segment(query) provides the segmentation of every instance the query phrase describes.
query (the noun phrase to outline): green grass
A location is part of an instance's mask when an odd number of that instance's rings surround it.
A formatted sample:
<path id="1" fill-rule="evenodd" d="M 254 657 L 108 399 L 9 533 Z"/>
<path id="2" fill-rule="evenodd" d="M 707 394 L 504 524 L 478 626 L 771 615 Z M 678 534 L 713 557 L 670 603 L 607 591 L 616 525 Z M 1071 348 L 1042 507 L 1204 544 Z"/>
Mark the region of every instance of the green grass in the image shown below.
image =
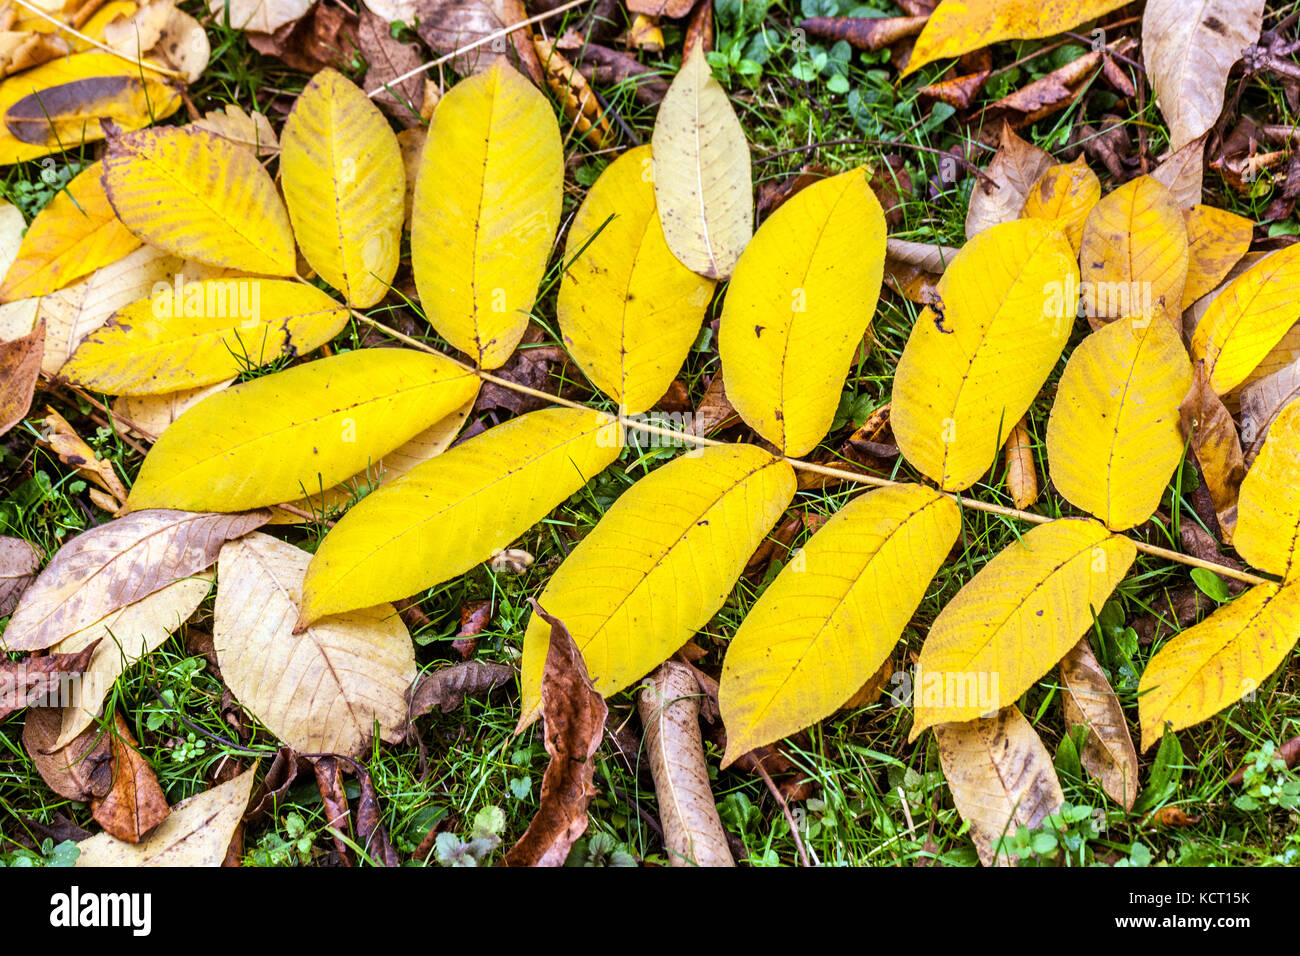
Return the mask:
<path id="1" fill-rule="evenodd" d="M 851 0 L 785 0 L 768 5 L 719 0 L 715 65 L 754 148 L 756 187 L 780 183 L 808 162 L 840 171 L 895 155 L 912 183 L 891 236 L 959 246 L 973 176 L 941 181 L 941 152 L 962 147 L 982 166 L 992 153 L 917 94 L 942 64 L 900 84 L 886 53 L 862 54 L 800 38 L 790 31 L 804 16 L 848 14 L 860 6 Z M 1143 813 L 1126 814 L 1073 769 L 1054 671 L 1023 696 L 1020 706 L 1057 759 L 1069 810 L 1045 829 L 1016 839 L 1046 864 L 1300 864 L 1294 809 L 1256 780 L 1252 807 L 1226 780 L 1237 767 L 1300 732 L 1300 693 L 1293 659 L 1246 701 L 1177 736 L 1182 751 L 1142 755 Z M 814 782 L 815 797 L 794 806 L 809 853 L 824 865 L 972 865 L 976 857 L 941 772 L 933 734 L 909 746 L 910 710 L 885 696 L 868 706 L 837 714 L 786 745 L 798 775 Z M 522 834 L 535 809 L 547 758 L 536 725 L 516 738 L 517 693 L 500 692 L 419 721 L 420 745 L 377 746 L 366 760 L 394 846 L 408 860 L 435 824 L 468 842 L 480 812 L 497 807 L 502 848 Z M 206 660 L 187 651 L 187 635 L 212 630 L 211 597 L 184 629 L 120 679 L 113 695 L 172 802 L 202 791 L 228 762 L 270 764 L 277 742 L 247 714 L 236 721 Z M 536 558 L 523 575 L 480 568 L 418 596 L 425 623 L 411 629 L 422 668 L 441 667 L 458 657 L 450 646 L 465 604 L 490 598 L 497 610 L 478 642 L 478 658 L 517 664 L 529 605 L 564 557 L 633 482 L 674 455 L 672 448 L 627 448 L 618 462 L 515 543 Z M 0 533 L 26 538 L 50 554 L 67 538 L 104 517 L 89 504 L 85 482 L 34 442 L 45 401 L 68 417 L 129 486 L 141 458 L 93 406 L 62 388 L 40 395 L 29 422 L 0 439 Z M 573 858 L 607 863 L 617 853 L 650 863 L 668 863 L 655 828 L 656 801 L 645 757 L 626 757 L 608 744 L 599 752 L 589 835 Z M 1158 608 L 1164 590 L 1190 581 L 1186 569 L 1141 555 L 1094 625 L 1092 643 L 1130 718 L 1136 715 L 1138 676 L 1159 645 L 1140 646 L 1130 624 Z M 252 50 L 243 35 L 214 22 L 212 64 L 190 93 L 201 111 L 237 101 L 247 109 L 283 109 L 307 78 Z M 751 865 L 790 865 L 798 860 L 791 832 L 761 779 L 717 769 L 722 753 L 706 741 L 714 790 L 725 825 Z M 332 853 L 319 794 L 309 774 L 298 779 L 268 817 L 250 826 L 244 842 L 247 865 L 324 864 Z M 0 721 L 0 832 L 12 839 L 63 817 L 94 830 L 88 808 L 49 792 L 21 747 L 22 714 Z M 976 572 L 1025 530 L 1010 519 L 967 509 L 958 548 L 935 578 L 891 660 L 901 672 L 941 609 Z M 889 399 L 893 372 L 918 308 L 887 293 L 876 314 L 874 349 L 851 370 L 842 405 L 844 423 L 821 450 L 836 450 L 852 428 Z M 32 217 L 89 157 L 89 151 L 11 168 L 0 184 L 0 193 Z M 981 102 L 989 102 L 1083 52 L 1075 43 L 1033 56 L 1043 44 L 1001 44 L 994 64 L 1025 61 L 994 76 Z M 777 561 L 757 584 L 744 579 L 696 640 L 709 651 L 702 666 L 716 670 L 731 635 L 781 564 Z M 1060 157 L 1069 131 L 1116 108 L 1116 98 L 1099 85 L 1083 106 L 1046 118 L 1021 134 Z M 565 221 L 612 155 L 570 138 Z M 1240 195 L 1215 173 L 1206 173 L 1207 201 L 1258 219 L 1279 184 L 1264 176 L 1251 195 Z M 1187 520 L 1193 469 L 1181 469 L 1161 508 L 1175 524 L 1138 529 L 1152 543 L 1177 548 L 1177 520 Z M 681 377 L 696 400 L 719 364 L 707 323 L 720 315 L 721 288 Z M 1278 82 L 1264 78 L 1249 83 L 1240 109 L 1268 122 L 1296 122 Z M 637 140 L 648 143 L 655 115 L 624 86 L 597 90 Z M 556 344 L 555 295 L 562 266 L 558 249 L 533 316 L 549 344 Z M 1144 109 L 1119 116 L 1135 141 L 1142 128 L 1153 156 L 1163 148 L 1164 126 L 1148 96 Z M 1046 475 L 1045 422 L 1062 361 L 1028 418 L 1040 479 Z M 799 492 L 792 509 L 830 515 L 854 489 Z M 336 511 L 310 524 L 276 531 L 314 551 Z M 971 493 L 986 501 L 1010 505 L 1001 463 Z M 609 701 L 615 724 L 640 733 L 631 690 Z M 642 58 L 671 77 L 680 60 L 681 32 L 670 27 L 663 59 Z M 1146 815 L 1161 806 L 1177 806 L 1199 821 L 1185 827 L 1157 826 Z M 371 309 L 371 316 L 390 325 L 413 313 L 424 330 L 417 302 Z M 1034 509 L 1045 515 L 1077 514 L 1048 484 Z M 17 850 L 0 845 L 0 861 L 30 865 L 54 856 Z M 334 349 L 357 348 L 367 329 L 355 322 L 334 342 Z M 900 458 L 892 478 L 921 478 Z M 578 380 L 593 407 L 614 408 Z M 447 345 L 428 330 L 419 336 L 438 349 Z M 874 10 L 896 12 L 883 0 L 869 0 Z M 574 19 L 547 26 L 555 37 Z M 1295 217 L 1272 229 L 1295 231 Z M 354 500 L 370 489 L 360 480 Z"/>

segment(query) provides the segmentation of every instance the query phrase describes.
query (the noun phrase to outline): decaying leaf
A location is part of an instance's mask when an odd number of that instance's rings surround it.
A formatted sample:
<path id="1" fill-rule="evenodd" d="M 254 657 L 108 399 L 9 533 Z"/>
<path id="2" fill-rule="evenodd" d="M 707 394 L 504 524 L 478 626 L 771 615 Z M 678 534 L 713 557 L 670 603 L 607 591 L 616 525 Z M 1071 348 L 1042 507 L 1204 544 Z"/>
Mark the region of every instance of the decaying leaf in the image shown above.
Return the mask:
<path id="1" fill-rule="evenodd" d="M 514 683 L 516 670 L 508 665 L 472 660 L 422 673 L 410 691 L 409 717 L 413 720 L 437 708 L 441 713 L 449 713 L 459 708 L 467 697 L 486 696 L 493 688 Z"/>
<path id="2" fill-rule="evenodd" d="M 25 594 L 1 637 L 10 651 L 45 649 L 118 610 L 212 565 L 224 541 L 243 535 L 265 523 L 269 516 L 265 511 L 226 515 L 159 510 L 137 512 L 92 528 L 65 543 Z"/>
<path id="3" fill-rule="evenodd" d="M 700 275 L 717 279 L 729 278 L 753 232 L 752 179 L 748 143 L 722 86 L 713 78 L 702 47 L 687 51 L 682 67 L 662 101 L 652 137 L 655 193 L 659 217 L 668 246 L 682 263 Z"/>
<path id="4" fill-rule="evenodd" d="M 610 118 L 596 95 L 580 72 L 573 67 L 556 48 L 553 41 L 539 37 L 534 40 L 537 53 L 545 71 L 547 85 L 560 101 L 563 112 L 570 125 L 569 135 L 577 134 L 595 149 L 612 148 L 615 138 Z"/>
<path id="5" fill-rule="evenodd" d="M 1245 473 L 1244 458 L 1234 420 L 1212 386 L 1203 361 L 1195 364 L 1193 384 L 1179 407 L 1181 429 L 1199 464 L 1216 511 L 1224 543 L 1230 545 L 1236 523 L 1238 491 Z"/>
<path id="6" fill-rule="evenodd" d="M 87 666 L 96 645 L 92 644 L 78 652 L 67 654 L 49 654 L 16 661 L 0 660 L 0 719 L 37 702 L 46 705 L 61 700 L 62 692 L 71 678 L 81 674 Z M 18 539 L 0 539 L 0 552 L 6 550 L 2 544 Z"/>
<path id="7" fill-rule="evenodd" d="M 582 836 L 588 825 L 587 806 L 598 791 L 594 784 L 594 756 L 604 736 L 607 707 L 603 698 L 593 687 L 581 653 L 561 621 L 546 613 L 537 602 L 533 601 L 534 613 L 551 628 L 540 690 L 545 748 L 550 757 L 541 785 L 539 808 L 524 835 L 505 856 L 509 866 L 562 866 L 576 840 Z"/>
<path id="8" fill-rule="evenodd" d="M 1218 287 L 1250 247 L 1254 223 L 1247 218 L 1213 207 L 1197 204 L 1186 210 L 1185 215 L 1189 244 L 1188 274 L 1180 308 L 1186 310 L 1199 299 Z"/>
<path id="9" fill-rule="evenodd" d="M 80 854 L 75 865 L 81 867 L 216 867 L 222 864 L 233 836 L 247 807 L 255 778 L 255 767 L 231 780 L 176 804 L 168 818 L 140 843 L 133 844 L 118 840 L 108 834 L 100 834 L 78 843 Z"/>
<path id="10" fill-rule="evenodd" d="M 205 130 L 251 150 L 259 157 L 272 156 L 279 151 L 279 141 L 265 113 L 256 111 L 247 114 L 239 105 L 231 103 L 222 109 L 210 111 L 191 125 Z"/>
<path id="11" fill-rule="evenodd" d="M 1038 483 L 1033 451 L 1033 442 L 1026 426 L 1026 419 L 1022 418 L 1013 428 L 1004 448 L 1004 457 L 1006 468 L 1006 486 L 1016 508 L 1024 510 L 1033 505 L 1038 496 Z"/>
<path id="12" fill-rule="evenodd" d="M 972 190 L 966 221 L 965 234 L 970 238 L 994 225 L 1010 221 L 1019 217 L 1031 192 L 1039 181 L 1054 165 L 1052 157 L 1045 151 L 1025 141 L 1004 122 L 999 147 L 985 173 L 987 178 L 977 182 Z"/>
<path id="13" fill-rule="evenodd" d="M 1079 758 L 1089 774 L 1100 782 L 1104 792 L 1127 810 L 1131 810 L 1138 792 L 1138 761 L 1127 723 L 1117 697 L 1096 659 L 1086 636 L 1061 661 L 1060 670 L 1064 715 L 1067 728 L 1084 725 L 1089 732 Z"/>
<path id="14" fill-rule="evenodd" d="M 1026 196 L 1021 214 L 1026 217 L 1045 219 L 1063 230 L 1072 247 L 1077 251 L 1081 245 L 1085 223 L 1093 208 L 1101 198 L 1101 186 L 1096 174 L 1087 166 L 1082 152 L 1075 162 L 1048 167 L 1030 188 Z"/>
<path id="15" fill-rule="evenodd" d="M 38 376 L 41 369 L 46 337 L 46 327 L 44 322 L 38 320 L 34 327 L 15 338 L 0 341 L 0 435 L 4 434 L 26 417 L 30 409 Z M 35 309 L 27 308 L 30 313 L 35 317 Z M 19 308 L 23 308 L 22 304 L 15 304 Z"/>
<path id="16" fill-rule="evenodd" d="M 656 789 L 666 852 L 671 866 L 731 867 L 735 865 L 715 804 L 704 755 L 699 725 L 699 687 L 690 667 L 670 660 L 658 669 L 638 695 L 638 705 L 646 735 L 645 745 Z"/>
<path id="17" fill-rule="evenodd" d="M 41 551 L 34 545 L 21 538 L 11 537 L 0 537 L 0 617 L 11 615 L 22 595 L 36 578 L 43 559 Z"/>
<path id="18" fill-rule="evenodd" d="M 221 582 L 215 606 L 214 645 L 224 681 L 242 704 L 295 752 L 358 756 L 377 728 L 380 737 L 394 743 L 403 736 L 407 713 L 406 693 L 416 675 L 413 646 L 404 623 L 389 604 L 332 616 L 294 635 L 303 579 L 311 556 L 295 546 L 257 532 L 223 546 L 219 566 Z"/>
<path id="19" fill-rule="evenodd" d="M 137 845 L 152 830 L 165 820 L 170 813 L 166 797 L 150 764 L 136 748 L 136 743 L 126 722 L 120 714 L 114 714 L 114 729 L 108 733 L 112 756 L 110 789 L 102 796 L 97 796 L 92 802 L 92 816 L 112 838 Z"/>
<path id="20" fill-rule="evenodd" d="M 959 813 L 970 824 L 971 835 L 983 865 L 1013 865 L 1015 858 L 1004 850 L 999 853 L 999 842 L 1005 837 L 1014 837 L 1018 826 L 1037 828 L 1046 816 L 1060 808 L 1065 799 L 1048 751 L 1028 721 L 1016 706 L 1007 706 L 990 718 L 943 725 L 935 729 L 941 763 Z"/>
<path id="21" fill-rule="evenodd" d="M 127 493 L 111 462 L 98 456 L 65 419 L 47 405 L 38 444 L 53 452 L 65 464 L 75 468 L 78 474 L 87 479 L 108 495 L 96 498 L 96 490 L 92 489 L 91 498 L 101 507 L 114 513 L 125 504 Z"/>
<path id="22" fill-rule="evenodd" d="M 398 80 L 421 65 L 423 58 L 418 44 L 402 42 L 391 35 L 389 19 L 377 15 L 369 9 L 362 8 L 358 30 L 360 49 L 368 64 L 363 84 L 366 90 L 384 89 L 373 98 L 375 103 L 408 128 L 420 128 L 421 110 L 424 104 L 424 85 L 420 76 L 413 76 Z M 412 22 L 412 18 L 394 18 Z M 413 175 L 408 186 L 414 185 Z"/>

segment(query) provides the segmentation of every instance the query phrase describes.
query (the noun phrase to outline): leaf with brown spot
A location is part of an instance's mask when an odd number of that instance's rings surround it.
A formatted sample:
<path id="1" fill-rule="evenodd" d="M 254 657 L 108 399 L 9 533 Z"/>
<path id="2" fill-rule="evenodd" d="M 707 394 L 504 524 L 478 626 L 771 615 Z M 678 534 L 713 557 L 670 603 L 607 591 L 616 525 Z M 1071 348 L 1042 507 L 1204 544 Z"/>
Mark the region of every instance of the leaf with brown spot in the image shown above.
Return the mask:
<path id="1" fill-rule="evenodd" d="M 55 453 L 63 463 L 74 468 L 80 475 L 110 494 L 116 503 L 114 510 L 125 504 L 127 493 L 110 460 L 98 458 L 94 451 L 84 442 L 71 425 L 51 407 L 47 406 L 41 434 L 37 441 L 39 445 Z"/>
<path id="2" fill-rule="evenodd" d="M 999 148 L 985 171 L 987 178 L 977 182 L 972 190 L 965 227 L 967 238 L 971 237 L 990 227 L 1019 217 L 1032 187 L 1054 163 L 1050 154 L 1024 140 L 1003 123 Z"/>
<path id="3" fill-rule="evenodd" d="M 340 865 L 350 867 L 355 864 L 348 842 L 351 836 L 351 815 L 344 783 L 341 762 L 332 755 L 316 759 L 313 764 L 317 784 L 324 806 L 325 826 L 331 833 Z"/>
<path id="4" fill-rule="evenodd" d="M 1200 466 L 1214 505 L 1225 545 L 1230 544 L 1235 527 L 1238 492 L 1246 471 L 1241 444 L 1231 415 L 1211 385 L 1204 361 L 1197 361 L 1195 369 L 1195 378 L 1192 388 L 1179 407 L 1181 427 Z"/>
<path id="5" fill-rule="evenodd" d="M 994 717 L 962 723 L 949 723 L 935 727 L 941 764 L 959 814 L 968 824 L 979 858 L 984 865 L 1014 865 L 1015 858 L 1005 851 L 998 853 L 996 848 L 1003 835 L 1014 836 L 1020 824 L 1033 829 L 1064 803 L 1064 796 L 1049 754 L 1037 733 L 1015 705 L 1002 708 Z"/>
<path id="6" fill-rule="evenodd" d="M 221 865 L 247 807 L 255 777 L 255 767 L 232 780 L 178 803 L 166 820 L 144 839 L 135 844 L 120 841 L 105 832 L 78 843 L 80 854 L 75 865 L 79 867 L 128 866 L 133 867 L 216 867 Z"/>
<path id="7" fill-rule="evenodd" d="M 699 724 L 700 688 L 691 667 L 670 660 L 661 666 L 647 681 L 638 696 L 638 709 L 645 727 L 645 745 L 655 783 L 666 852 L 672 866 L 730 867 L 735 865 L 717 810 L 708 775 Z"/>
<path id="8" fill-rule="evenodd" d="M 858 50 L 878 51 L 905 38 L 915 36 L 924 28 L 927 18 L 923 16 L 913 17 L 822 17 L 806 19 L 799 24 L 800 28 L 813 37 L 833 41 L 844 41 Z"/>
<path id="9" fill-rule="evenodd" d="M 470 661 L 444 667 L 422 674 L 410 691 L 410 719 L 413 720 L 437 708 L 444 714 L 460 708 L 466 697 L 477 698 L 486 697 L 494 688 L 514 683 L 515 669 L 509 665 L 478 661 Z"/>
<path id="10" fill-rule="evenodd" d="M 1189 247 L 1188 275 L 1182 298 L 1181 309 L 1186 310 L 1202 297 L 1216 289 L 1248 250 L 1252 239 L 1254 223 L 1249 219 L 1214 207 L 1198 204 L 1184 211 Z"/>
<path id="11" fill-rule="evenodd" d="M 115 714 L 115 729 L 108 734 L 112 753 L 112 784 L 107 794 L 92 801 L 92 815 L 108 834 L 124 842 L 137 843 L 171 814 L 166 797 L 150 764 L 138 751 L 127 724 L 120 714 Z"/>
<path id="12" fill-rule="evenodd" d="M 263 511 L 232 514 L 210 514 L 155 510 L 134 513 L 88 530 L 66 542 L 22 598 L 2 637 L 9 650 L 36 650 L 50 646 L 107 615 L 212 565 L 224 541 L 243 535 L 265 523 L 270 514 Z"/>
<path id="13" fill-rule="evenodd" d="M 355 14 L 350 10 L 318 1 L 306 14 L 290 22 L 284 23 L 269 33 L 249 32 L 247 36 L 249 44 L 260 53 L 277 57 L 290 67 L 301 72 L 313 74 L 326 67 L 347 70 L 351 68 L 350 59 L 357 46 L 357 31 Z M 210 0 L 216 4 L 224 4 L 225 0 Z"/>
<path id="14" fill-rule="evenodd" d="M 522 838 L 505 854 L 507 866 L 563 866 L 573 844 L 582 836 L 588 825 L 587 806 L 598 791 L 594 784 L 594 756 L 602 741 L 608 708 L 602 696 L 594 690 L 582 654 L 562 622 L 547 614 L 535 600 L 530 599 L 534 610 L 551 628 L 540 693 L 545 748 L 550 757 L 542 782 L 538 810 Z"/>
<path id="15" fill-rule="evenodd" d="M 41 368 L 45 339 L 45 323 L 40 320 L 30 332 L 16 338 L 0 342 L 0 435 L 4 434 L 25 417 L 30 409 L 37 379 Z"/>
<path id="16" fill-rule="evenodd" d="M 14 537 L 0 537 L 0 618 L 12 613 L 24 592 L 36 578 L 44 555 L 37 547 L 22 539 Z"/>
<path id="17" fill-rule="evenodd" d="M 451 68 L 458 74 L 464 76 L 487 69 L 501 55 L 495 43 L 482 44 L 471 50 L 456 52 L 527 18 L 518 0 L 416 0 L 417 34 L 439 56 L 457 53 L 450 61 Z M 536 53 L 532 48 L 531 30 L 524 28 L 506 35 L 514 53 L 513 64 L 522 69 L 537 86 L 544 85 L 544 74 Z"/>
<path id="18" fill-rule="evenodd" d="M 52 654 L 15 661 L 0 660 L 0 719 L 25 707 L 46 706 L 63 698 L 63 690 L 69 679 L 81 674 L 86 668 L 100 640 L 95 641 L 76 653 Z"/>
<path id="19" fill-rule="evenodd" d="M 1033 441 L 1026 426 L 1026 419 L 1022 419 L 1013 428 L 1004 446 L 1004 454 L 1006 469 L 1006 486 L 1017 509 L 1026 510 L 1038 499 L 1038 484 L 1033 449 Z"/>
<path id="20" fill-rule="evenodd" d="M 1089 775 L 1100 782 L 1103 790 L 1126 810 L 1131 810 L 1137 795 L 1138 783 L 1138 765 L 1136 751 L 1119 701 L 1095 657 L 1088 640 L 1085 636 L 1062 660 L 1060 666 L 1064 715 L 1067 728 L 1083 725 L 1089 731 L 1080 758 Z"/>

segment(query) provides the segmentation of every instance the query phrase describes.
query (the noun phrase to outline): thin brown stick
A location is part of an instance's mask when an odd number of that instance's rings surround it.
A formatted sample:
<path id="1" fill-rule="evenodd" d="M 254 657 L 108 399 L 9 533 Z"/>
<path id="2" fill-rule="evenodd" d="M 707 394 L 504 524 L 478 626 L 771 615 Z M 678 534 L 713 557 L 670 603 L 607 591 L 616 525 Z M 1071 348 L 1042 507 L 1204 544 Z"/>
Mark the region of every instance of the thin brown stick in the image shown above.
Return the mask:
<path id="1" fill-rule="evenodd" d="M 787 802 L 773 782 L 769 774 L 760 761 L 757 766 L 758 772 L 769 791 L 777 803 L 791 831 L 802 867 L 811 867 L 811 861 L 800 834 L 798 825 L 790 810 Z"/>
<path id="2" fill-rule="evenodd" d="M 360 321 L 413 347 L 448 358 L 484 380 L 518 393 L 532 396 L 554 404 L 579 410 L 590 410 L 587 405 L 517 383 L 457 361 L 426 344 L 353 310 L 353 315 Z M 1251 585 L 1270 583 L 1262 577 L 1135 539 L 1129 538 L 1137 551 L 1172 562 L 1206 570 Z M 781 456 L 792 468 L 853 483 L 877 487 L 892 487 L 908 483 L 863 474 L 785 456 Z M 1045 524 L 1055 520 L 1050 516 L 1024 511 L 963 496 L 957 492 L 937 491 L 953 500 L 961 507 L 1035 524 Z M 729 444 L 722 441 L 654 425 L 621 415 L 612 416 L 622 426 L 702 447 Z"/>

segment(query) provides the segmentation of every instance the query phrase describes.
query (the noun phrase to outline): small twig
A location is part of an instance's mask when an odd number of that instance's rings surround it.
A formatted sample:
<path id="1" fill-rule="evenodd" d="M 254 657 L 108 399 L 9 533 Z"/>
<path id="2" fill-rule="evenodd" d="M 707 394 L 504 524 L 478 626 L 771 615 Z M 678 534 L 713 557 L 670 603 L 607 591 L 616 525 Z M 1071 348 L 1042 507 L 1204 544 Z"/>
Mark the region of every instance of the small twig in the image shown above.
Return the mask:
<path id="1" fill-rule="evenodd" d="M 185 74 L 142 59 L 135 58 L 114 49 L 82 33 L 25 0 L 14 0 L 19 6 L 52 24 L 58 29 L 101 51 L 109 54 L 139 67 L 148 69 L 176 79 L 186 80 Z"/>
<path id="2" fill-rule="evenodd" d="M 799 832 L 799 828 L 785 799 L 773 782 L 765 767 L 759 762 L 756 769 L 781 810 L 792 834 L 801 863 L 802 867 L 812 867 L 810 859 Z"/>

